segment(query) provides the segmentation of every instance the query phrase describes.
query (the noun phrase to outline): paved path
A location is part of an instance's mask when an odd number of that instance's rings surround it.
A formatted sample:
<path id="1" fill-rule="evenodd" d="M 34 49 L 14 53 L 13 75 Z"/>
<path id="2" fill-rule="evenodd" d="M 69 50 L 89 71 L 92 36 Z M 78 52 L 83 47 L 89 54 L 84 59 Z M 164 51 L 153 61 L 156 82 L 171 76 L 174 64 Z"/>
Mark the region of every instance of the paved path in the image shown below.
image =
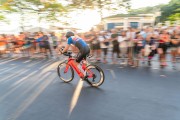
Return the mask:
<path id="1" fill-rule="evenodd" d="M 162 69 L 154 62 L 152 67 L 150 67 L 145 64 L 138 68 L 133 68 L 125 66 L 106 64 L 99 63 L 98 65 L 104 70 L 106 76 L 105 83 L 99 88 L 91 88 L 88 84 L 80 82 L 76 74 L 74 81 L 68 84 L 63 82 L 57 77 L 56 68 L 60 62 L 58 61 L 43 59 L 38 59 L 30 60 L 26 58 L 18 58 L 12 59 L 8 58 L 0 59 L 0 120 L 180 120 L 180 66 L 178 65 L 176 70 L 173 69 L 171 65 Z"/>

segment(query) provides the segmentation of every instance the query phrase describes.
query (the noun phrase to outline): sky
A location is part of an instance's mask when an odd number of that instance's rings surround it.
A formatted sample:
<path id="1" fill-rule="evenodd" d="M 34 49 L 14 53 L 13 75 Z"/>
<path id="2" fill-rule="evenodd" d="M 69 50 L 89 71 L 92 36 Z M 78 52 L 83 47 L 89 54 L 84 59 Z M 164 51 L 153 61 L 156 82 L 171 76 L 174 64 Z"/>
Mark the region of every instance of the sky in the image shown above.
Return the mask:
<path id="1" fill-rule="evenodd" d="M 77 14 L 71 15 L 75 17 L 72 17 L 72 20 L 77 22 L 72 26 L 74 27 L 78 27 L 86 31 L 91 28 L 95 25 L 99 23 L 100 22 L 100 18 L 96 12 L 92 11 L 84 11 L 84 13 L 83 14 L 78 16 Z M 169 4 L 167 3 L 171 0 L 131 0 L 131 3 L 132 9 L 141 8 L 141 7 L 154 6 L 160 4 Z M 1 28 L 0 26 L 0 34 L 3 31 L 12 31 L 16 30 L 17 31 L 16 29 L 18 29 L 17 27 L 18 23 L 17 22 L 19 18 L 20 17 L 16 15 L 12 16 L 14 15 L 8 17 L 11 18 L 13 20 L 11 25 L 2 26 L 2 24 L 0 24 Z M 35 25 L 39 23 L 34 22 L 33 24 Z M 93 20 L 92 18 L 93 15 Z"/>

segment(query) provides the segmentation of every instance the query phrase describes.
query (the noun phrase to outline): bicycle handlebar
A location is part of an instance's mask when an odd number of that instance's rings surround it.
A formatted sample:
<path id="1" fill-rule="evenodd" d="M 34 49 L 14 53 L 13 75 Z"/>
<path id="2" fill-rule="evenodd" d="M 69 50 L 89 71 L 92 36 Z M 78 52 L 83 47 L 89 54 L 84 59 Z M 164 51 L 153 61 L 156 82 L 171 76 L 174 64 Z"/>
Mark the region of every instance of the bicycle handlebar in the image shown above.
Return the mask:
<path id="1" fill-rule="evenodd" d="M 63 55 L 67 56 L 72 57 L 72 52 L 67 51 L 69 52 L 64 52 Z M 61 52 L 61 54 L 64 48 L 63 46 L 62 48 L 58 50 Z"/>
<path id="2" fill-rule="evenodd" d="M 72 57 L 72 52 L 67 52 L 63 53 L 63 55 L 67 56 Z"/>

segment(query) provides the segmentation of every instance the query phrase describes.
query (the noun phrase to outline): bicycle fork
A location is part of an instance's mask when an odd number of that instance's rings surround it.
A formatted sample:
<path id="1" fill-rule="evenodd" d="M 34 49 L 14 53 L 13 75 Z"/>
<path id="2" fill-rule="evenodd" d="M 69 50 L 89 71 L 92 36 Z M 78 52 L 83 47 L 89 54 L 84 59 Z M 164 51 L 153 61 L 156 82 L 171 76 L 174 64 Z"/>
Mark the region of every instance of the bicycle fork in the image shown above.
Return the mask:
<path id="1" fill-rule="evenodd" d="M 67 64 L 65 69 L 64 72 L 65 73 L 67 73 L 68 69 L 69 69 L 69 65 Z"/>

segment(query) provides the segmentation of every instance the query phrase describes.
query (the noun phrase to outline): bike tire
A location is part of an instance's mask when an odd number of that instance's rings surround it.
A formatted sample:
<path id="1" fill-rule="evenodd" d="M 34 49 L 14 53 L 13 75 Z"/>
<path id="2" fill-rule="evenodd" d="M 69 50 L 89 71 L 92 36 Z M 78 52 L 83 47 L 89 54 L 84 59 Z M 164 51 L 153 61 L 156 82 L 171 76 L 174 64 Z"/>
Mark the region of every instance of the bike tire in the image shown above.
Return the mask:
<path id="1" fill-rule="evenodd" d="M 88 65 L 86 68 L 85 75 L 88 76 L 89 72 L 88 74 L 88 71 L 92 71 L 92 69 L 96 69 L 98 73 L 100 75 L 99 79 L 100 78 L 98 81 L 95 77 L 96 80 L 92 80 L 89 78 L 88 77 L 86 79 L 87 83 L 93 87 L 98 87 L 102 85 L 104 83 L 105 77 L 103 70 L 98 66 L 96 65 Z M 97 73 L 93 73 L 96 75 L 97 77 Z"/>
<path id="2" fill-rule="evenodd" d="M 63 62 L 59 64 L 57 68 L 57 72 L 60 79 L 66 83 L 71 82 L 73 80 L 74 76 L 74 71 L 72 67 L 70 65 L 68 70 L 69 74 L 65 73 L 64 72 L 63 67 L 66 68 L 67 64 L 66 62 Z M 69 76 L 69 78 L 68 79 L 64 77 L 63 78 L 63 74 Z"/>

